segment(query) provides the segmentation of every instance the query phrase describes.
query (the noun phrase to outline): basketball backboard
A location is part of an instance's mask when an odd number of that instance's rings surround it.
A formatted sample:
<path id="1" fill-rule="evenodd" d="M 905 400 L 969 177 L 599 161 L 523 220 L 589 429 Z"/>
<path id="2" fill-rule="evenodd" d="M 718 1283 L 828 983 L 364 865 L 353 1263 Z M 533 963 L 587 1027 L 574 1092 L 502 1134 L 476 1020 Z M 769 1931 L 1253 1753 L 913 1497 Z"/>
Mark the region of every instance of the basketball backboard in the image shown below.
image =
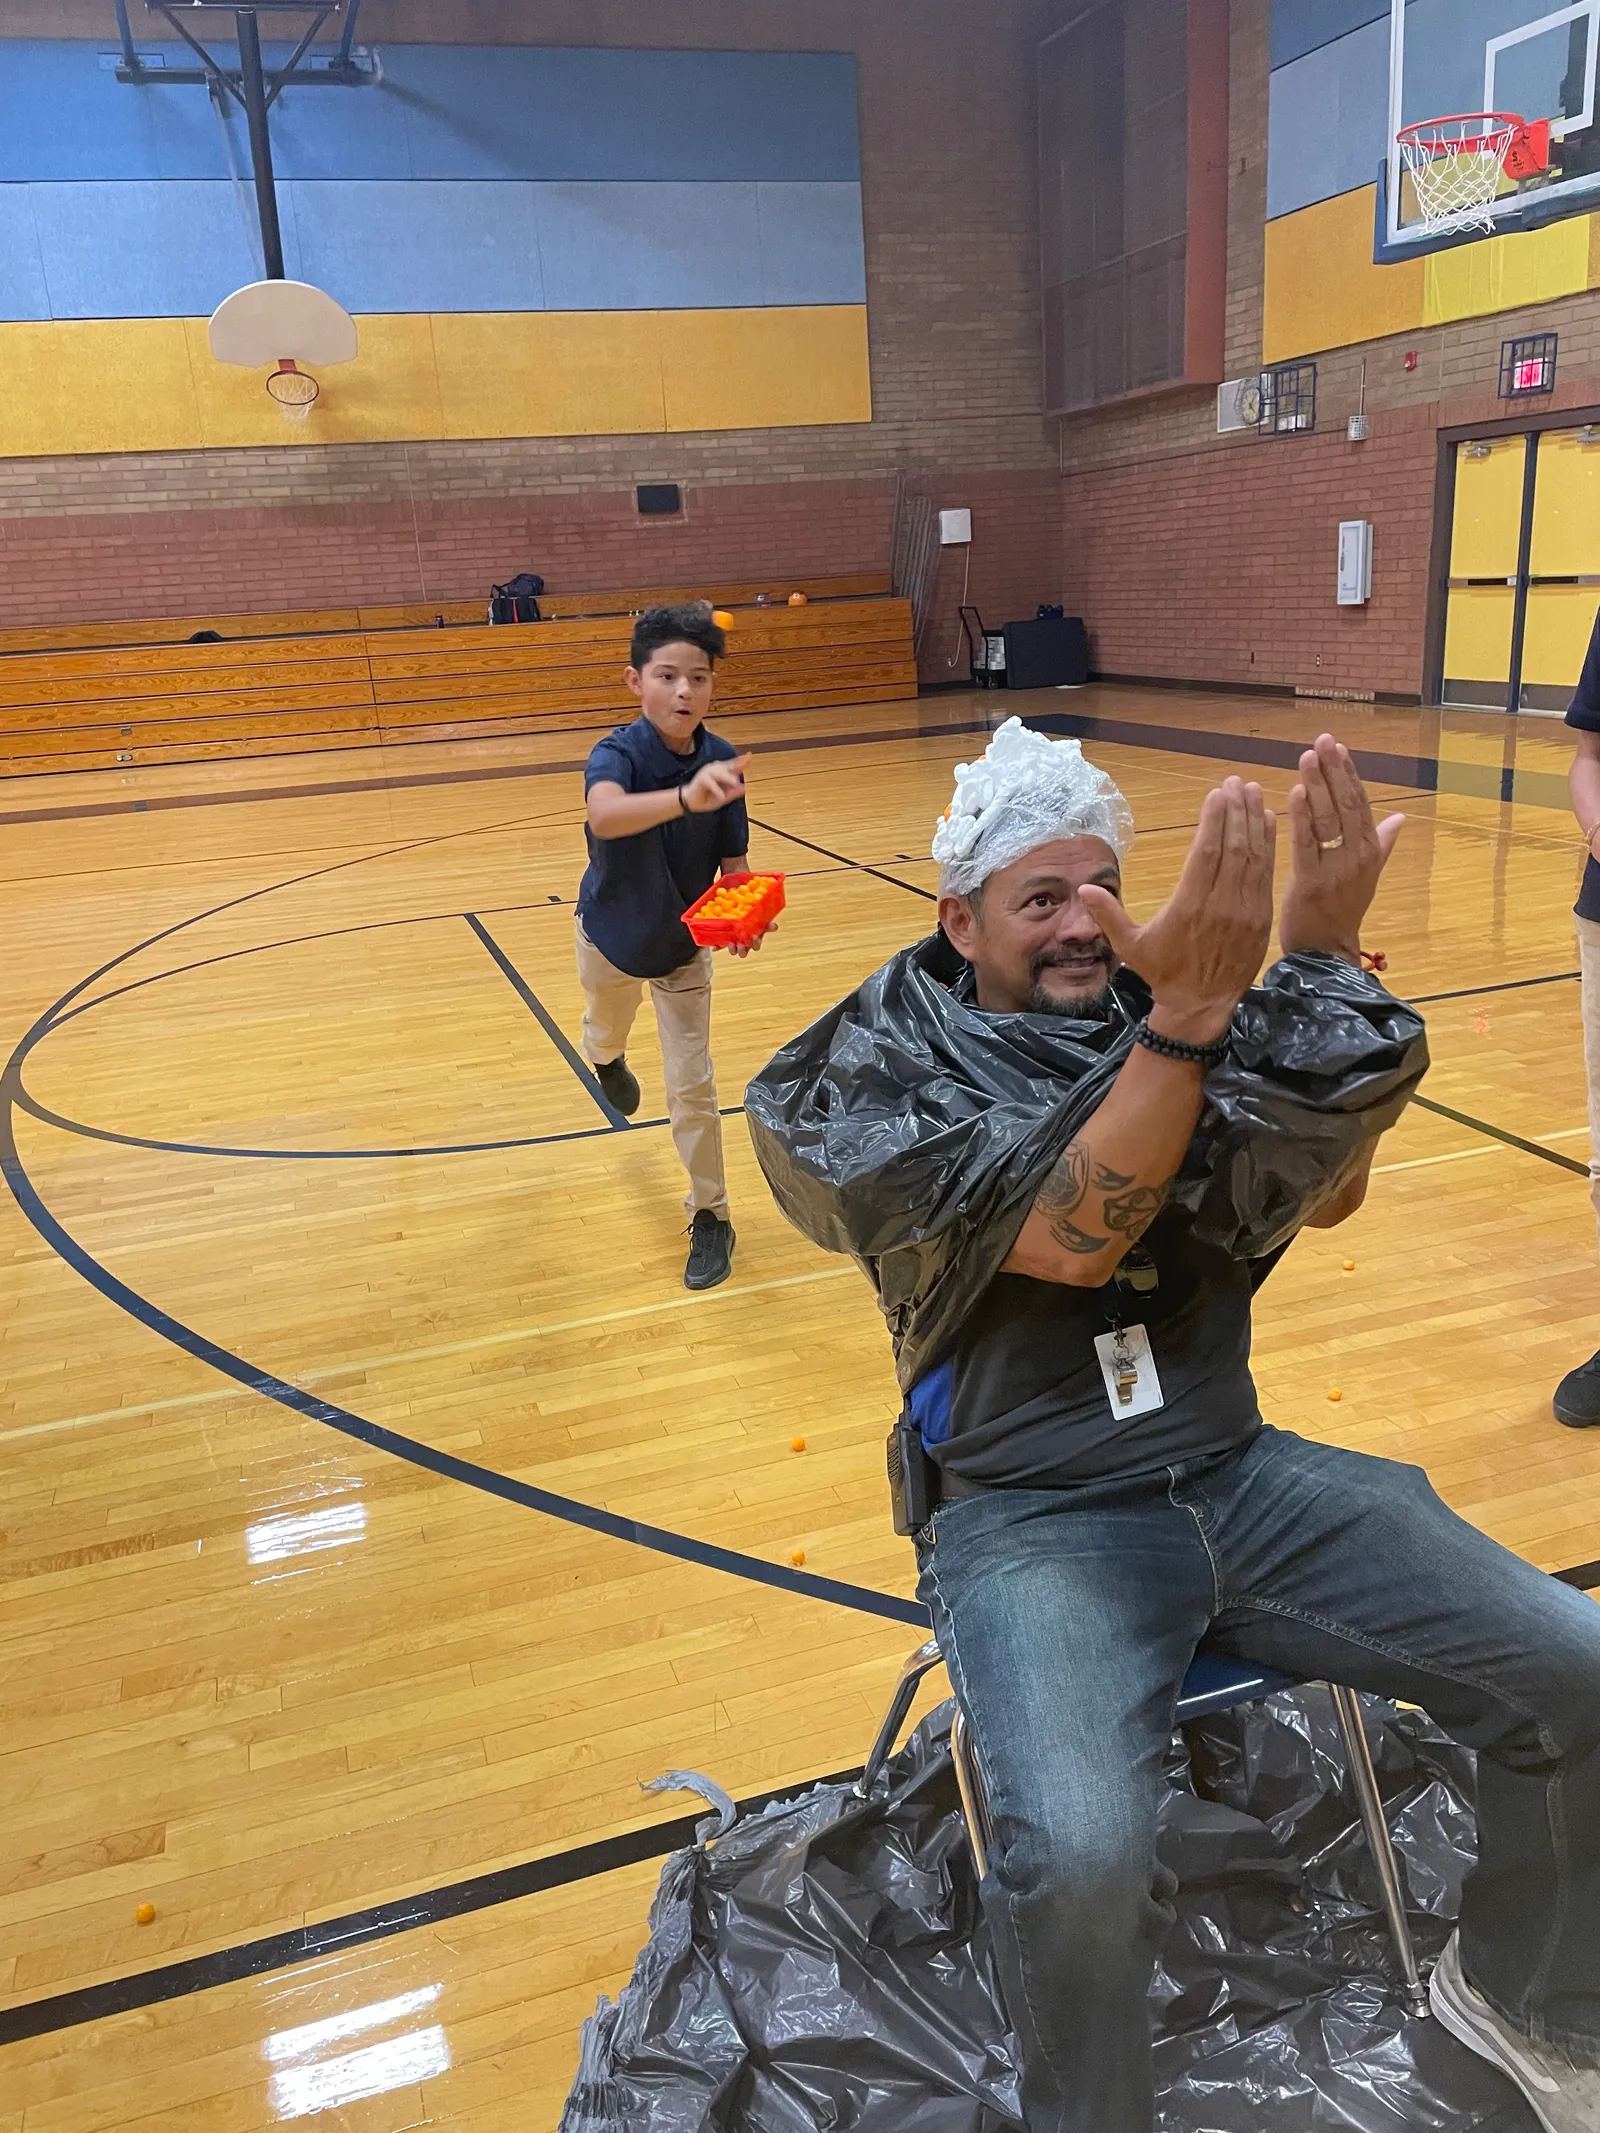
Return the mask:
<path id="1" fill-rule="evenodd" d="M 288 362 L 324 365 L 351 361 L 359 352 L 354 320 L 334 298 L 312 285 L 286 278 L 251 283 L 228 296 L 210 318 L 209 337 L 212 354 L 221 362 L 252 368 Z"/>
<path id="2" fill-rule="evenodd" d="M 1600 59 L 1600 0 L 1578 0 L 1552 7 L 1547 0 L 1391 0 L 1388 137 L 1386 185 L 1387 244 L 1409 250 L 1425 240 L 1420 203 L 1397 138 L 1404 127 L 1454 114 L 1506 112 L 1529 122 L 1549 121 L 1549 167 L 1519 179 L 1503 175 L 1480 235 L 1528 228 L 1600 207 L 1600 127 L 1596 126 L 1597 63 Z M 1463 242 L 1460 232 L 1438 241 Z"/>

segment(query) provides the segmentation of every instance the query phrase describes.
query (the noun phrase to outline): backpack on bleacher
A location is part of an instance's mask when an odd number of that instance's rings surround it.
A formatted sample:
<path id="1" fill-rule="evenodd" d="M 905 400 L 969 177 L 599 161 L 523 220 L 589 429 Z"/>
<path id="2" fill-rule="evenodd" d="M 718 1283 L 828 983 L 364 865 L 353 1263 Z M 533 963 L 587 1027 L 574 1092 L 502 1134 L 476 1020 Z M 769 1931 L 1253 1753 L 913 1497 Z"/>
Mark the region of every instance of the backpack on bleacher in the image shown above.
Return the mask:
<path id="1" fill-rule="evenodd" d="M 537 596 L 544 591 L 544 579 L 536 574 L 525 572 L 512 577 L 506 584 L 492 587 L 487 619 L 492 625 L 518 622 L 535 622 L 541 619 Z"/>

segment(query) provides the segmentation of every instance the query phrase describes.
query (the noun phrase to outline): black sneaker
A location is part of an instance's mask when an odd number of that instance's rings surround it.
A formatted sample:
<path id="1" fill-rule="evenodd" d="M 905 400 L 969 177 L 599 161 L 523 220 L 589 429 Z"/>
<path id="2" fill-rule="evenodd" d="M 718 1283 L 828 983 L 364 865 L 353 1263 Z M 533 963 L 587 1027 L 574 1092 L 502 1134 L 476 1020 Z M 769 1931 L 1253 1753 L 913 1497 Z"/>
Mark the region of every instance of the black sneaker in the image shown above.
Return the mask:
<path id="1" fill-rule="evenodd" d="M 729 1278 L 736 1236 L 731 1222 L 719 1217 L 711 1209 L 699 1209 L 694 1215 L 690 1226 L 691 1248 L 684 1276 L 684 1286 L 691 1290 L 707 1290 Z"/>
<path id="2" fill-rule="evenodd" d="M 1569 1427 L 1580 1428 L 1600 1426 L 1600 1352 L 1585 1363 L 1567 1374 L 1560 1382 L 1554 1394 L 1553 1406 L 1556 1419 Z"/>
<path id="3" fill-rule="evenodd" d="M 638 1109 L 641 1098 L 640 1087 L 636 1078 L 628 1067 L 624 1055 L 620 1055 L 614 1060 L 594 1068 L 595 1075 L 603 1094 L 614 1109 L 624 1116 L 632 1116 Z"/>

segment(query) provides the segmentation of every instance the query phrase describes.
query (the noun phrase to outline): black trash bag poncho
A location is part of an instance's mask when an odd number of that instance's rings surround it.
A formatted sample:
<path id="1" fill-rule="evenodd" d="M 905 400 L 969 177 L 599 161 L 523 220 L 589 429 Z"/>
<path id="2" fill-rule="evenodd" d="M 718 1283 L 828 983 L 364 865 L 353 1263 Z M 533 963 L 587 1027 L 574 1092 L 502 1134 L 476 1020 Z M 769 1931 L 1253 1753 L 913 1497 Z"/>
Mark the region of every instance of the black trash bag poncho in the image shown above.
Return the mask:
<path id="1" fill-rule="evenodd" d="M 921 1725 L 865 1803 L 834 1781 L 753 1815 L 667 1861 L 651 1914 L 651 1938 L 618 2002 L 602 2000 L 582 2033 L 579 2068 L 558 2133 L 1021 2133 L 1018 2066 L 949 1765 L 949 1705 Z M 1150 1994 L 1158 2093 L 1155 2133 L 1537 2133 L 1535 2118 L 1507 2081 L 1431 2021 L 1409 2017 L 1398 1995 L 1375 1869 L 1359 1825 L 1329 1694 L 1310 1687 L 1191 1724 L 1172 1746 L 1158 1845 L 1179 1886 Z M 1420 1714 L 1362 1698 L 1420 1959 L 1443 1949 L 1475 1851 L 1473 1758 Z"/>
<path id="2" fill-rule="evenodd" d="M 898 953 L 856 991 L 779 1051 L 746 1090 L 745 1105 L 757 1158 L 783 1213 L 818 1246 L 855 1257 L 873 1282 L 893 1340 L 900 1385 L 907 1390 L 939 1360 L 1011 1250 L 1039 1186 L 1121 1069 L 1150 995 L 1132 971 L 1118 973 L 1103 1017 L 983 1013 L 957 985 L 966 967 L 941 933 Z M 1229 1057 L 1206 1078 L 1206 1106 L 1172 1195 L 1200 1238 L 1246 1260 L 1278 1251 L 1348 1177 L 1366 1143 L 1394 1123 L 1429 1064 L 1422 1017 L 1339 956 L 1297 952 L 1275 963 L 1234 1012 Z"/>

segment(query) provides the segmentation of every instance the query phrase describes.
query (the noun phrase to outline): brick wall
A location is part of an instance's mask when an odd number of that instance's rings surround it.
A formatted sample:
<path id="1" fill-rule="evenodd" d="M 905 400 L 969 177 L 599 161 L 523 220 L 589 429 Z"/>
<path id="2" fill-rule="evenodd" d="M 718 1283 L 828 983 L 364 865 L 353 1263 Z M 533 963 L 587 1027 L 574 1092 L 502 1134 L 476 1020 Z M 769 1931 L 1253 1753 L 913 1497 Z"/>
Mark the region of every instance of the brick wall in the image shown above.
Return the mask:
<path id="1" fill-rule="evenodd" d="M 508 9 L 501 0 L 367 0 L 361 34 L 373 43 L 398 40 L 851 49 L 858 55 L 874 421 L 867 426 L 600 439 L 529 439 L 142 454 L 0 462 L 0 624 L 69 619 L 89 607 L 108 617 L 350 601 L 467 598 L 518 567 L 539 568 L 553 589 L 583 590 L 643 578 L 887 567 L 897 475 L 976 510 L 972 578 L 994 615 L 1024 613 L 1060 592 L 1057 438 L 1041 417 L 1032 79 L 1041 0 L 873 0 L 797 0 L 782 10 L 752 9 L 742 0 L 675 0 L 668 29 L 654 0 L 542 0 L 538 8 Z M 110 42 L 105 0 L 0 0 L 0 35 L 71 35 Z M 639 521 L 630 490 L 642 480 L 678 480 L 687 494 L 682 520 Z M 940 599 L 960 593 L 947 566 Z"/>
<path id="2" fill-rule="evenodd" d="M 1524 331 L 1558 331 L 1561 385 L 1550 407 L 1600 406 L 1600 294 L 1587 294 L 1524 310 L 1453 323 L 1318 356 L 1318 430 L 1309 436 L 1217 435 L 1211 392 L 1179 393 L 1065 420 L 1060 431 L 1065 597 L 1088 621 L 1094 667 L 1102 673 L 1415 695 L 1422 685 L 1438 429 L 1505 417 L 1494 390 L 1501 341 Z M 1232 0 L 1227 364 L 1230 377 L 1252 372 L 1261 362 L 1269 0 Z M 1374 522 L 1374 596 L 1365 608 L 1339 609 L 1334 599 L 1338 522 L 1351 517 Z M 1370 435 L 1363 445 L 1346 442 L 1346 419 L 1360 404 L 1363 364 Z"/>

